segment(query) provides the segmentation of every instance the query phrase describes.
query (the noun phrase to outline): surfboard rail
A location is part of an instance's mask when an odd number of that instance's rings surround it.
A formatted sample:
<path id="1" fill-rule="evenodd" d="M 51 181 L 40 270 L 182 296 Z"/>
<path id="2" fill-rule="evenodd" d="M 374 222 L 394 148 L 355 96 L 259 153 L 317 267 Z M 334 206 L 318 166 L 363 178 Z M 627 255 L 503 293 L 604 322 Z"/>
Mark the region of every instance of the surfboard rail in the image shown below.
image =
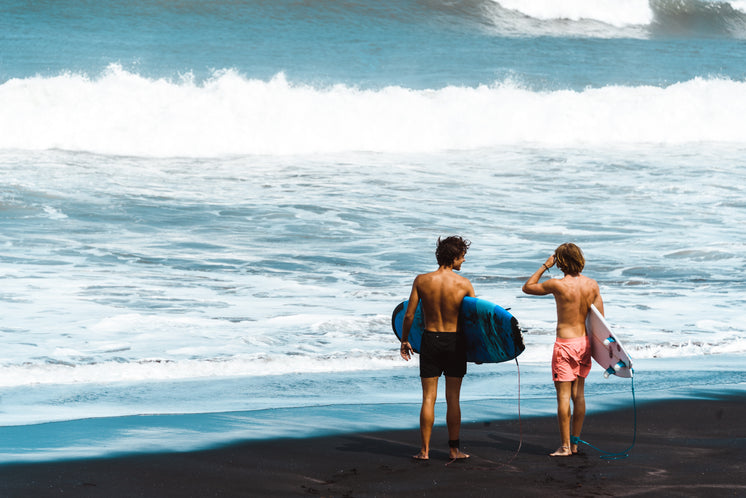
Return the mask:
<path id="1" fill-rule="evenodd" d="M 461 311 L 459 317 L 459 330 L 465 334 L 467 347 L 467 361 L 475 363 L 499 363 L 513 359 L 520 355 L 525 349 L 522 336 L 522 331 L 516 318 L 505 309 L 489 301 L 479 298 L 465 297 L 461 305 Z M 421 308 L 421 304 L 418 305 L 408 339 L 415 353 L 420 353 L 421 339 L 424 330 L 424 315 Z M 403 330 L 403 319 L 409 301 L 405 301 L 396 306 L 392 314 L 392 329 L 400 341 Z"/>
<path id="2" fill-rule="evenodd" d="M 614 333 L 605 318 L 594 305 L 591 305 L 586 320 L 586 329 L 590 338 L 591 346 L 591 356 L 604 370 L 604 377 L 608 378 L 611 375 L 630 378 L 634 375 L 632 360 Z"/>

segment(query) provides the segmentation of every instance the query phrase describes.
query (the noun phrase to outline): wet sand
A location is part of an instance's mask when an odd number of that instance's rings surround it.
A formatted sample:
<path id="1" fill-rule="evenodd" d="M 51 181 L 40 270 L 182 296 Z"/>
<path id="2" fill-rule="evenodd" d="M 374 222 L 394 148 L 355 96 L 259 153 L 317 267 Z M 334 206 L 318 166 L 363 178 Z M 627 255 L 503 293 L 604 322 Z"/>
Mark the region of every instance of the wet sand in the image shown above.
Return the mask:
<path id="1" fill-rule="evenodd" d="M 419 450 L 419 433 L 417 429 L 337 435 L 318 438 L 273 440 L 241 443 L 215 449 L 182 453 L 137 454 L 122 457 L 38 463 L 0 465 L 0 497 L 92 496 L 113 497 L 296 496 L 358 497 L 551 496 L 746 496 L 746 397 L 730 395 L 715 399 L 694 399 L 648 402 L 637 406 L 637 441 L 627 458 L 614 460 L 600 458 L 601 452 L 582 444 L 580 454 L 560 459 L 547 456 L 559 445 L 556 418 L 546 417 L 469 424 L 462 427 L 462 449 L 473 456 L 467 461 L 450 462 L 447 456 L 447 436 L 444 426 L 435 428 L 430 462 L 416 462 L 410 457 Z M 632 444 L 634 421 L 633 408 L 589 415 L 581 438 L 606 452 L 620 452 Z"/>

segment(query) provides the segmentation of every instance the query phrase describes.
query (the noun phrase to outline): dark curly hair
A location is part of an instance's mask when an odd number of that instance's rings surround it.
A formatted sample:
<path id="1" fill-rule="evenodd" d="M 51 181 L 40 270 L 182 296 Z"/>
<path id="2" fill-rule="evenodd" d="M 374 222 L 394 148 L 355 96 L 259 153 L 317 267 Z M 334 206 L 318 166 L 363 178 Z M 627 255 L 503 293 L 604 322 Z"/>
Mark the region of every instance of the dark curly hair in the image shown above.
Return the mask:
<path id="1" fill-rule="evenodd" d="M 452 265 L 455 260 L 466 253 L 471 244 L 471 242 L 459 236 L 450 236 L 444 239 L 439 238 L 437 248 L 435 253 L 437 261 L 440 266 L 447 266 Z"/>

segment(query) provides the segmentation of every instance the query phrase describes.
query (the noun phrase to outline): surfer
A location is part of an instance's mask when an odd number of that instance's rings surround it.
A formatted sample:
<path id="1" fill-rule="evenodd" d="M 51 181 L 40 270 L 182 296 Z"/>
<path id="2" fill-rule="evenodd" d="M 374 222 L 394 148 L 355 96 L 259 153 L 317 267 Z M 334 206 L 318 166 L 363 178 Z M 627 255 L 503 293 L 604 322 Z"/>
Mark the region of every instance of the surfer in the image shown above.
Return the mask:
<path id="1" fill-rule="evenodd" d="M 556 341 L 554 346 L 552 360 L 552 372 L 557 395 L 559 427 L 562 445 L 550 456 L 569 456 L 577 452 L 576 440 L 580 437 L 585 415 L 584 382 L 591 368 L 591 348 L 585 325 L 585 319 L 592 303 L 603 315 L 603 303 L 597 281 L 580 274 L 586 263 L 582 251 L 576 244 L 566 243 L 559 246 L 556 250 L 526 282 L 522 288 L 524 293 L 534 295 L 553 295 L 556 303 L 557 315 Z M 539 281 L 544 272 L 556 264 L 565 275 L 560 279 L 550 279 L 541 283 Z M 572 400 L 572 413 L 570 404 Z"/>
<path id="2" fill-rule="evenodd" d="M 444 239 L 439 238 L 436 253 L 439 268 L 435 271 L 417 276 L 414 281 L 404 319 L 400 354 L 406 360 L 410 359 L 413 351 L 408 338 L 418 304 L 421 300 L 425 326 L 420 351 L 420 373 L 422 388 L 422 405 L 420 414 L 421 450 L 414 458 L 421 460 L 429 459 L 430 441 L 434 420 L 434 411 L 439 377 L 445 373 L 447 410 L 446 418 L 449 438 L 449 456 L 453 459 L 464 459 L 470 456 L 461 451 L 459 437 L 461 421 L 460 400 L 461 383 L 466 372 L 466 348 L 464 336 L 458 332 L 458 321 L 461 302 L 465 296 L 476 297 L 473 287 L 468 279 L 453 272 L 460 270 L 470 242 L 458 236 L 451 236 Z"/>

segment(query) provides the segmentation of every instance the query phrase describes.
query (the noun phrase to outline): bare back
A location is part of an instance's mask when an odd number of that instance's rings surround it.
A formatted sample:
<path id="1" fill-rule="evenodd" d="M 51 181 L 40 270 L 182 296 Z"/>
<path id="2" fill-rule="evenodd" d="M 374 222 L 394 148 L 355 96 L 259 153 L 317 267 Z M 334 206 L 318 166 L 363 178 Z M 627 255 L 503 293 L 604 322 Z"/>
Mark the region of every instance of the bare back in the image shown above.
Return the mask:
<path id="1" fill-rule="evenodd" d="M 449 270 L 437 271 L 421 275 L 417 278 L 415 283 L 423 308 L 426 329 L 435 332 L 456 332 L 458 325 L 458 319 L 461 302 L 466 295 L 474 296 L 474 292 L 470 283 L 467 279 Z"/>
<path id="2" fill-rule="evenodd" d="M 592 304 L 596 303 L 603 314 L 603 307 L 597 282 L 582 275 L 572 276 L 567 274 L 564 278 L 554 280 L 555 284 L 552 293 L 555 297 L 557 312 L 557 337 L 564 338 L 582 337 L 586 335 L 585 320 Z"/>
<path id="3" fill-rule="evenodd" d="M 550 279 L 543 282 L 538 281 L 543 272 L 540 268 L 523 286 L 523 291 L 528 294 L 537 295 L 543 295 L 552 294 L 555 298 L 557 313 L 557 338 L 573 338 L 586 336 L 585 319 L 593 303 L 602 314 L 604 314 L 603 303 L 597 281 L 580 274 L 566 274 L 562 279 Z M 547 263 L 554 264 L 551 256 Z"/>
<path id="4" fill-rule="evenodd" d="M 458 320 L 461 303 L 464 297 L 469 296 L 475 297 L 475 293 L 472 285 L 468 279 L 457 274 L 449 267 L 440 267 L 438 270 L 417 276 L 413 284 L 408 306 L 405 316 L 405 331 L 408 335 L 409 327 L 414 316 L 418 302 L 422 303 L 424 315 L 425 329 L 435 332 L 456 332 L 458 327 Z"/>

